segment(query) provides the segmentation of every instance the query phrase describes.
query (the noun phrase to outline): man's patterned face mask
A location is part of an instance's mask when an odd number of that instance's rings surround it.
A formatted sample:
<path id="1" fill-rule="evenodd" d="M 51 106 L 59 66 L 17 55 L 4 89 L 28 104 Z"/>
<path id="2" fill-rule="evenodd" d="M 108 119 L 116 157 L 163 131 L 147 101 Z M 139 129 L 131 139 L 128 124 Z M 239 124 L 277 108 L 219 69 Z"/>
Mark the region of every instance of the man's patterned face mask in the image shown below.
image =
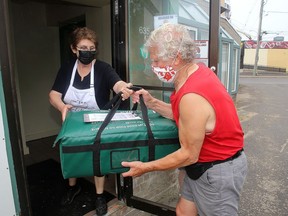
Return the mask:
<path id="1" fill-rule="evenodd" d="M 169 83 L 173 82 L 176 74 L 176 71 L 171 67 L 173 66 L 157 67 L 152 66 L 152 71 L 156 74 L 160 81 L 167 83 Z"/>

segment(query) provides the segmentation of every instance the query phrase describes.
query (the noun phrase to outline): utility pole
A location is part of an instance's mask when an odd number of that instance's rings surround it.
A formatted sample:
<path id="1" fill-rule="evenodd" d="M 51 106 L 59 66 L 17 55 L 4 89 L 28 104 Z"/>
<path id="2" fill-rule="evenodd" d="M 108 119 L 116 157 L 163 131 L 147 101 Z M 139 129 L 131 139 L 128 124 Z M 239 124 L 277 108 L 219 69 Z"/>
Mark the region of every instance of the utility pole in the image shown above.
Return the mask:
<path id="1" fill-rule="evenodd" d="M 262 38 L 261 29 L 262 25 L 263 11 L 264 4 L 264 0 L 261 0 L 260 13 L 259 18 L 259 22 L 257 38 L 257 44 L 255 58 L 254 68 L 253 72 L 253 76 L 259 75 L 258 74 L 257 70 L 258 66 L 259 54 L 260 42 Z"/>

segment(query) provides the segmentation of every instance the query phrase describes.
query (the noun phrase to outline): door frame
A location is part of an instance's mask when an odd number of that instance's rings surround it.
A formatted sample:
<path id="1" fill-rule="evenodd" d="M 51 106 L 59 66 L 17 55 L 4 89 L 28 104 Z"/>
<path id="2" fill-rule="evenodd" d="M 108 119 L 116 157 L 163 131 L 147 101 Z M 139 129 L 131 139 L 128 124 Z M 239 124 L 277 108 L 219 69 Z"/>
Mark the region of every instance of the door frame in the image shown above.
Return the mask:
<path id="1" fill-rule="evenodd" d="M 5 101 L 5 107 L 6 112 L 2 114 L 6 115 L 8 124 L 8 132 L 10 141 L 11 149 L 11 155 L 6 155 L 8 156 L 11 178 L 15 173 L 15 177 L 14 182 L 12 179 L 12 185 L 14 193 L 14 201 L 16 208 L 17 213 L 24 215 L 31 215 L 30 202 L 27 181 L 26 170 L 24 162 L 24 156 L 22 140 L 20 121 L 20 117 L 19 113 L 16 87 L 15 70 L 14 65 L 12 61 L 13 52 L 11 38 L 12 38 L 9 20 L 9 7 L 8 0 L 2 0 L 0 3 L 0 55 L 1 73 L 3 84 L 3 89 Z"/>

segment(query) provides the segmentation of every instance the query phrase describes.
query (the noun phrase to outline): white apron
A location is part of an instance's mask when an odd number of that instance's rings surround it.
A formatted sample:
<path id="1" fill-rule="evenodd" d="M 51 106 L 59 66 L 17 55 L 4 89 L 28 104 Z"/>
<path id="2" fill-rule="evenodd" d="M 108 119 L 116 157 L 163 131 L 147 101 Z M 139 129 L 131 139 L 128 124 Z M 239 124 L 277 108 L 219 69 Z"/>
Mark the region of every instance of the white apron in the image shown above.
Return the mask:
<path id="1" fill-rule="evenodd" d="M 94 84 L 94 64 L 92 64 L 90 75 L 90 88 L 88 89 L 76 89 L 73 85 L 76 72 L 78 63 L 78 59 L 74 65 L 70 82 L 68 89 L 64 98 L 64 103 L 72 105 L 74 107 L 70 110 L 72 111 L 91 110 L 99 110 L 99 107 L 96 101 L 95 95 Z"/>

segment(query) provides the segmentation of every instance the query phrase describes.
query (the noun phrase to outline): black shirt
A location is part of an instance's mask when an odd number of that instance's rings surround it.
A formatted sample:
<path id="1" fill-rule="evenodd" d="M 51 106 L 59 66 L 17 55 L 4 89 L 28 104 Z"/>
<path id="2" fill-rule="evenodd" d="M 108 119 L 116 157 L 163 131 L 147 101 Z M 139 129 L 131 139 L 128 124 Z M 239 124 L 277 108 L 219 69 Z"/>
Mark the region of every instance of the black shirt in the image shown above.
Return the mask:
<path id="1" fill-rule="evenodd" d="M 96 60 L 94 67 L 94 83 L 95 95 L 96 101 L 100 109 L 109 101 L 110 97 L 110 92 L 115 84 L 117 82 L 121 80 L 119 76 L 113 68 L 109 64 L 99 60 Z M 53 85 L 52 89 L 62 94 L 62 98 L 63 100 L 69 86 L 75 61 L 71 62 L 73 63 L 63 65 L 59 70 Z M 78 89 L 86 89 L 90 88 L 90 72 L 81 82 L 81 77 L 76 70 L 73 86 Z"/>

